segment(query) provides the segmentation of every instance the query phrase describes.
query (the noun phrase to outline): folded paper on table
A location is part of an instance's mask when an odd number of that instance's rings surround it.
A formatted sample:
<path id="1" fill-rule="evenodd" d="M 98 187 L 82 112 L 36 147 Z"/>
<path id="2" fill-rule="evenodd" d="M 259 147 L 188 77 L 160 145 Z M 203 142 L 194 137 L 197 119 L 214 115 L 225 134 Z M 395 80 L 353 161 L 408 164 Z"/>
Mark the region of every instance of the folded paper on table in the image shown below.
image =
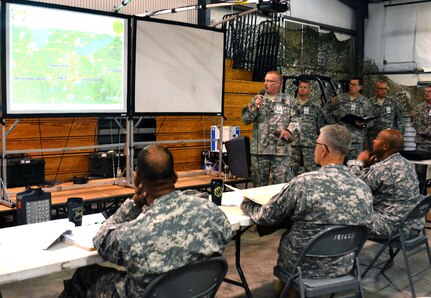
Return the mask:
<path id="1" fill-rule="evenodd" d="M 247 189 L 239 189 L 231 186 L 227 184 L 225 184 L 225 186 L 234 191 L 239 192 L 242 196 L 247 198 L 259 204 L 263 205 L 267 203 L 272 197 L 280 192 L 286 184 L 287 183 L 284 183 L 280 184 L 270 185 L 266 186 Z"/>
<path id="2" fill-rule="evenodd" d="M 100 224 L 95 224 L 91 225 L 83 226 L 78 226 L 62 234 L 62 241 L 68 244 L 74 245 L 83 249 L 88 250 L 95 250 L 93 242 L 93 238 L 102 225 Z"/>
<path id="3" fill-rule="evenodd" d="M 55 225 L 49 225 L 49 222 L 39 224 L 41 228 L 38 230 L 41 232 L 31 233 L 29 241 L 32 243 L 37 243 L 41 245 L 41 248 L 46 250 L 50 248 L 57 243 L 61 242 L 61 235 L 66 232 L 74 228 L 74 223 L 66 221 L 62 221 L 64 222 L 59 222 Z M 34 237 L 38 241 L 30 239 Z"/>

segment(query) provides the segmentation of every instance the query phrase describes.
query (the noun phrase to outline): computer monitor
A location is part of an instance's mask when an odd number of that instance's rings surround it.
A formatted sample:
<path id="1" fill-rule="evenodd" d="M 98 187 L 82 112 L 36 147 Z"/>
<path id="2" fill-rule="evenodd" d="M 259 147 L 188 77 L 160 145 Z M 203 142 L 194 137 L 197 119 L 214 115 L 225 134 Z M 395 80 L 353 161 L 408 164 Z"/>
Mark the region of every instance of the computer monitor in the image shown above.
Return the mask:
<path id="1" fill-rule="evenodd" d="M 250 178 L 251 174 L 250 173 L 250 167 L 251 163 L 250 158 L 250 139 L 246 136 L 240 136 L 235 138 L 234 138 L 225 142 L 225 146 L 227 151 L 229 169 L 232 175 L 239 176 L 245 178 Z"/>

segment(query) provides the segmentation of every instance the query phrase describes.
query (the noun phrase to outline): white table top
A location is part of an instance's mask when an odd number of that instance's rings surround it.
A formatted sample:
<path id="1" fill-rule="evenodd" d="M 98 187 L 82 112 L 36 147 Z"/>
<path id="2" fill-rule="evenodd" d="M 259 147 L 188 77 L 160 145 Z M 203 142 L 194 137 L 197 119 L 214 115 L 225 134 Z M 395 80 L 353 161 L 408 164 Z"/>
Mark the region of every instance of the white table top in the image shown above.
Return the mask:
<path id="1" fill-rule="evenodd" d="M 409 162 L 416 164 L 418 164 L 431 165 L 431 160 L 409 160 Z"/>
<path id="2" fill-rule="evenodd" d="M 54 273 L 66 270 L 102 262 L 103 260 L 96 250 L 90 251 L 71 245 L 61 242 L 54 244 L 48 249 L 44 249 L 66 230 L 70 228 L 70 224 L 67 219 L 54 220 L 47 222 L 32 224 L 0 229 L 0 284 L 5 284 Z M 239 206 L 232 205 L 230 206 L 220 206 L 227 216 L 232 225 L 232 230 L 238 230 L 242 226 L 248 226 L 253 223 L 248 216 L 242 213 Z M 87 215 L 83 217 L 83 226 L 90 225 L 104 220 L 103 215 L 99 213 L 97 214 Z"/>
<path id="3" fill-rule="evenodd" d="M 98 263 L 103 261 L 102 257 L 95 251 L 89 251 L 70 245 L 61 242 L 56 244 L 47 250 L 41 248 L 48 243 L 46 239 L 52 239 L 52 241 L 63 232 L 68 223 L 68 219 L 61 219 L 47 222 L 32 224 L 0 229 L 0 284 L 10 283 L 34 277 L 46 275 L 64 270 L 80 267 L 91 264 Z M 83 225 L 93 224 L 96 219 L 100 219 L 101 214 L 84 216 L 83 221 Z"/>
<path id="4" fill-rule="evenodd" d="M 230 192 L 223 192 L 222 199 L 222 206 L 219 206 L 228 217 L 232 224 L 232 222 L 229 216 L 233 219 L 238 220 L 241 227 L 251 226 L 253 222 L 250 217 L 241 210 L 239 206 L 244 198 L 237 193 L 232 191 Z"/>

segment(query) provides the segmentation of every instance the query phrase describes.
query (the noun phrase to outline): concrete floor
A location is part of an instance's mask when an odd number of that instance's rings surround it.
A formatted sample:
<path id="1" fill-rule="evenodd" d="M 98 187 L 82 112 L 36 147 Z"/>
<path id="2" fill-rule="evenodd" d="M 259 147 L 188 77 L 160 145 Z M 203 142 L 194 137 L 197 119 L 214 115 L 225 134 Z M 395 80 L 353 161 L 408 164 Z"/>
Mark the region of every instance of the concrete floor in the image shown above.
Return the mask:
<path id="1" fill-rule="evenodd" d="M 257 298 L 275 298 L 274 287 L 275 278 L 272 273 L 277 257 L 277 249 L 280 237 L 282 231 L 263 237 L 259 237 L 252 227 L 249 231 L 245 232 L 242 238 L 242 267 L 253 295 Z M 70 270 L 60 273 L 6 285 L 0 286 L 0 290 L 4 298 L 37 297 L 57 297 L 62 290 L 63 286 L 62 281 L 69 278 L 74 271 Z M 366 297 L 393 297 L 397 298 L 410 297 L 408 282 L 404 269 L 403 261 L 401 256 L 397 256 L 393 267 L 387 271 L 388 277 L 393 278 L 394 286 L 382 277 L 375 277 L 375 272 L 371 271 L 363 283 Z M 418 297 L 431 296 L 431 268 L 413 279 Z M 246 297 L 242 288 L 223 282 L 217 294 L 216 298 L 233 297 Z M 238 280 L 238 275 L 235 268 L 234 257 L 235 247 L 232 241 L 225 251 L 225 256 L 228 260 L 229 264 L 228 278 Z M 361 263 L 367 263 L 380 246 L 372 242 L 367 242 L 361 253 Z M 424 251 L 413 257 L 413 267 L 417 268 L 427 263 L 427 257 Z M 431 230 L 428 230 L 428 238 L 431 239 Z"/>

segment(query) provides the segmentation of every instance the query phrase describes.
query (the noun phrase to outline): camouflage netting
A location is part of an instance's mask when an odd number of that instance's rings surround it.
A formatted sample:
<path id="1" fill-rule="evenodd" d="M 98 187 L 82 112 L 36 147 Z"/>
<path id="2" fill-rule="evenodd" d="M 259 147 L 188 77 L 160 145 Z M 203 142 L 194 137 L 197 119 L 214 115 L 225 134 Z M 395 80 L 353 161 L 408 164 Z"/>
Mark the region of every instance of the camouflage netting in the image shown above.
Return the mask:
<path id="1" fill-rule="evenodd" d="M 279 56 L 280 69 L 282 70 L 283 75 L 295 76 L 301 74 L 312 74 L 329 76 L 336 82 L 342 79 L 349 78 L 352 72 L 351 53 L 351 39 L 344 41 L 339 41 L 333 32 L 326 33 L 320 32 L 315 27 L 302 24 L 291 23 L 287 22 L 285 27 L 281 31 L 281 38 L 282 44 Z M 316 82 L 312 82 L 312 99 L 321 103 L 322 100 L 319 86 Z M 328 98 L 334 94 L 329 84 L 324 85 L 325 93 Z M 294 93 L 296 87 L 288 82 L 286 88 L 286 92 L 290 94 Z"/>
<path id="2" fill-rule="evenodd" d="M 386 76 L 380 73 L 376 65 L 373 60 L 368 59 L 364 61 L 358 61 L 358 64 L 362 70 L 363 81 L 363 93 L 367 98 L 375 96 L 375 86 L 378 81 L 386 81 L 388 85 L 389 90 L 388 95 L 393 96 L 398 100 L 400 107 L 403 112 L 404 116 L 410 116 L 413 109 L 418 103 L 422 102 L 423 96 L 423 91 L 415 86 L 407 86 L 398 84 L 391 80 Z"/>
<path id="3" fill-rule="evenodd" d="M 345 40 L 339 40 L 334 32 L 324 32 L 315 26 L 278 19 L 274 23 L 274 32 L 280 31 L 280 42 L 277 60 L 278 68 L 284 76 L 293 76 L 304 74 L 322 75 L 331 77 L 337 88 L 337 93 L 342 92 L 342 88 L 349 87 L 345 84 L 355 74 L 354 65 L 356 63 L 359 74 L 364 79 L 363 88 L 363 94 L 368 97 L 375 96 L 375 85 L 378 80 L 387 81 L 389 88 L 389 95 L 394 96 L 398 99 L 404 114 L 410 115 L 414 106 L 423 100 L 423 91 L 418 88 L 400 85 L 390 80 L 385 76 L 379 73 L 377 66 L 371 60 L 353 59 L 353 37 Z M 256 51 L 256 42 L 249 39 L 257 34 L 252 31 L 259 32 L 259 25 L 243 26 L 240 32 L 236 31 L 231 38 L 247 45 L 247 49 L 242 46 L 241 50 L 236 52 L 237 56 L 244 57 L 243 67 L 239 66 L 235 68 L 252 70 L 253 58 Z M 322 96 L 318 84 L 313 80 L 311 98 L 321 104 Z M 292 80 L 288 80 L 285 89 L 286 93 L 294 95 L 296 88 Z M 324 88 L 327 99 L 332 96 L 333 92 L 329 84 L 325 84 Z M 245 38 L 238 37 L 237 34 L 248 36 Z M 232 35 L 232 28 L 228 28 Z M 234 66 L 236 60 L 234 56 Z"/>

